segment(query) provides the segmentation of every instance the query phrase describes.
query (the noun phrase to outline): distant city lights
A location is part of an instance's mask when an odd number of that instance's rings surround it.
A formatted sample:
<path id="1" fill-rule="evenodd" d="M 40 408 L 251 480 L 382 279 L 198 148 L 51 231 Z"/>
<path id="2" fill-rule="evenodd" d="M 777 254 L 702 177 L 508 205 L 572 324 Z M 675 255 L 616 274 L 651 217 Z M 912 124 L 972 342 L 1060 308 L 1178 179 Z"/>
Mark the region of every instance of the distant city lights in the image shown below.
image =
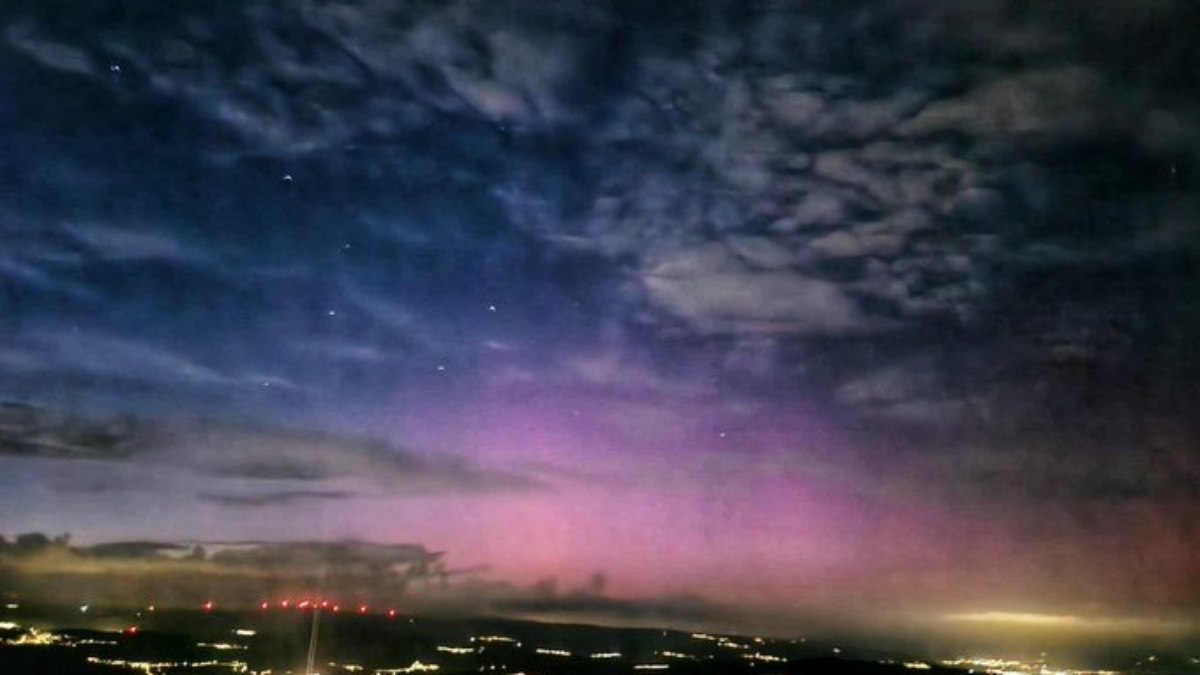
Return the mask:
<path id="1" fill-rule="evenodd" d="M 441 668 L 435 664 L 426 664 L 416 659 L 411 665 L 405 668 L 387 669 L 374 669 L 375 675 L 397 675 L 403 673 L 426 672 L 435 671 Z"/>
<path id="2" fill-rule="evenodd" d="M 985 675 L 1124 675 L 1115 671 L 1059 669 L 1049 666 L 1043 653 L 1040 658 L 1032 661 L 982 656 L 965 657 L 937 662 L 919 660 L 878 662 L 917 671 L 930 671 L 941 665 Z M 131 624 L 108 633 L 83 637 L 20 625 L 12 621 L 0 623 L 0 630 L 14 631 L 0 639 L 0 645 L 77 647 L 94 646 L 112 647 L 122 643 L 105 637 L 130 639 L 141 634 L 141 625 Z M 89 663 L 122 667 L 153 675 L 179 668 L 192 669 L 218 668 L 224 672 L 266 674 L 279 671 L 253 670 L 247 662 L 218 658 L 215 654 L 210 660 L 147 661 L 121 660 L 102 655 L 86 656 Z M 435 645 L 436 651 L 445 654 L 488 659 L 469 667 L 484 673 L 513 672 L 495 655 L 506 653 L 505 649 L 494 650 L 493 646 L 520 649 L 524 643 L 513 637 L 493 633 L 468 637 L 470 644 Z M 433 662 L 416 659 L 406 666 L 365 667 L 357 664 L 327 663 L 332 672 L 363 672 L 395 674 L 428 673 L 443 670 L 446 666 Z M 662 649 L 654 652 L 655 662 L 629 663 L 626 667 L 636 671 L 662 671 L 670 669 L 669 659 L 688 661 L 711 660 L 712 654 Z M 756 650 L 738 650 L 726 656 L 746 661 L 750 667 L 785 664 L 790 661 L 787 657 Z M 219 653 L 250 653 L 250 645 L 229 641 L 194 642 L 196 647 Z M 577 653 L 557 646 L 540 647 L 531 645 L 526 652 L 548 657 L 573 658 Z M 713 647 L 742 646 L 731 638 L 694 633 L 691 638 L 711 641 Z M 615 660 L 625 658 L 621 652 L 613 650 L 578 654 L 592 660 Z M 254 627 L 225 628 L 230 633 L 241 638 L 251 638 L 261 634 Z M 765 649 L 780 643 L 762 638 L 744 638 Z M 1163 659 L 1157 654 L 1144 654 L 1139 664 L 1156 664 Z M 322 602 L 301 600 L 295 607 L 318 608 Z M 395 617 L 396 609 L 390 609 L 379 613 Z M 831 651 L 841 654 L 842 648 L 831 646 Z M 1190 664 L 1200 664 L 1200 659 L 1192 657 Z M 462 667 L 456 666 L 450 670 L 462 671 Z M 353 612 L 350 620 L 360 612 Z"/>
<path id="3" fill-rule="evenodd" d="M 437 651 L 447 653 L 459 655 L 476 653 L 476 648 L 468 647 L 460 647 L 439 645 L 436 647 Z"/>

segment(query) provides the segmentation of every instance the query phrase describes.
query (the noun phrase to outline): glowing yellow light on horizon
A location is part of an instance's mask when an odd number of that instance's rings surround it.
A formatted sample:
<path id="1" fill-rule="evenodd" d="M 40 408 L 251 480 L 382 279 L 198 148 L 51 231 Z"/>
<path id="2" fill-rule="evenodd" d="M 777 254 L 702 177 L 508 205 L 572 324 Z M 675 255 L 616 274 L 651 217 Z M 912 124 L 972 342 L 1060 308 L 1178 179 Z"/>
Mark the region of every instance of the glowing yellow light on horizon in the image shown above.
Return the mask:
<path id="1" fill-rule="evenodd" d="M 953 621 L 977 623 L 1006 623 L 1040 625 L 1071 625 L 1081 623 L 1082 619 L 1072 615 L 1057 615 L 1020 612 L 986 611 L 988 612 L 976 612 L 952 614 L 945 617 Z"/>
<path id="2" fill-rule="evenodd" d="M 942 620 L 963 624 L 988 625 L 999 625 L 1017 628 L 1041 628 L 1086 631 L 1128 631 L 1158 633 L 1169 633 L 1193 631 L 1200 629 L 1197 623 L 1138 617 L 1088 617 L 1065 614 L 1049 614 L 1029 612 L 985 611 L 979 612 L 949 613 L 941 616 Z"/>

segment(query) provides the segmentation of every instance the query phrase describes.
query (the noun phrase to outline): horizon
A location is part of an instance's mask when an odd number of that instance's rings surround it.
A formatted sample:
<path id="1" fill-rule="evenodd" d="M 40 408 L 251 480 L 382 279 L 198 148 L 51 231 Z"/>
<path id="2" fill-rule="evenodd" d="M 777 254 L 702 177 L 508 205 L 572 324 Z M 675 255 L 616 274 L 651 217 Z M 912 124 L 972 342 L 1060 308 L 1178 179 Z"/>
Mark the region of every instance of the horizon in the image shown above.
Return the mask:
<path id="1" fill-rule="evenodd" d="M 281 6 L 262 0 L 212 6 L 145 0 L 13 1 L 0 9 L 0 534 L 71 533 L 77 542 L 275 542 L 306 561 L 328 555 L 435 607 L 706 621 L 785 631 L 793 626 L 928 641 L 995 635 L 1016 643 L 1131 638 L 1196 645 L 1200 633 L 1200 301 L 1200 46 L 1183 27 L 1200 23 L 1200 6 L 1186 1 L 932 2 L 537 0 L 301 0 Z M 85 554 L 2 560 L 29 588 L 55 592 L 54 576 Z M 251 596 L 253 560 L 232 572 L 209 550 L 191 570 Z M 104 568 L 128 593 L 156 579 L 158 559 Z M 375 542 L 335 551 L 320 542 Z"/>

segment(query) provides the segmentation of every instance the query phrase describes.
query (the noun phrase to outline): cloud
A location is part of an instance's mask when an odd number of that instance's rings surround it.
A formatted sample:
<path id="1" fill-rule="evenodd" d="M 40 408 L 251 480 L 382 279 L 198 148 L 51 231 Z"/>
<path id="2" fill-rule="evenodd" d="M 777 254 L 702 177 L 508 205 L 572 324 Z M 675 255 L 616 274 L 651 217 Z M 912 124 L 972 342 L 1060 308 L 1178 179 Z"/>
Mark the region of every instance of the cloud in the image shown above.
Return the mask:
<path id="1" fill-rule="evenodd" d="M 879 221 L 862 223 L 839 229 L 817 237 L 808 242 L 805 252 L 819 259 L 871 257 L 887 258 L 896 256 L 908 242 L 912 234 L 930 227 L 929 218 L 924 212 L 917 210 L 901 212 Z"/>
<path id="2" fill-rule="evenodd" d="M 595 49 L 603 45 L 610 18 L 578 2 L 549 7 L 509 2 L 483 10 L 469 2 L 408 6 L 375 1 L 335 5 L 306 1 L 282 11 L 256 3 L 228 11 L 190 11 L 171 18 L 169 29 L 151 34 L 120 30 L 99 21 L 89 34 L 50 38 L 46 26 L 31 17 L 6 32 L 7 44 L 50 68 L 99 78 L 113 74 L 93 68 L 88 53 L 121 67 L 120 76 L 109 78 L 119 87 L 124 82 L 179 103 L 239 137 L 245 144 L 226 151 L 296 155 L 331 147 L 371 134 L 389 134 L 428 120 L 431 112 L 534 128 L 576 123 L 581 119 L 573 100 L 580 70 L 592 69 Z M 221 61 L 228 42 L 242 45 L 247 60 Z M 557 30 L 536 28 L 550 24 Z M 232 24 L 221 20 L 235 15 Z"/>
<path id="3" fill-rule="evenodd" d="M 651 302 L 700 332 L 816 334 L 836 334 L 860 332 L 872 328 L 871 322 L 860 313 L 855 302 L 836 285 L 827 281 L 784 270 L 754 270 L 745 265 L 725 246 L 710 245 L 696 249 L 684 250 L 667 258 L 648 270 L 643 280 Z"/>
<path id="4" fill-rule="evenodd" d="M 725 272 L 700 276 L 669 276 L 651 273 L 645 281 L 650 299 L 674 316 L 702 332 L 822 334 L 836 334 L 860 331 L 868 326 L 850 299 L 835 285 L 822 280 L 786 273 L 746 273 Z"/>
<path id="5" fill-rule="evenodd" d="M 397 604 L 423 591 L 413 583 L 439 581 L 448 575 L 440 554 L 416 544 L 384 544 L 351 540 L 332 542 L 289 541 L 281 542 L 165 542 L 149 541 L 113 542 L 78 548 L 34 534 L 20 537 L 12 544 L 0 544 L 0 566 L 9 582 L 24 595 L 50 602 L 76 603 L 81 596 L 97 603 L 124 603 L 131 597 L 154 597 L 157 606 L 193 607 L 210 600 L 223 607 L 256 607 L 260 597 L 285 597 L 321 593 L 345 603 L 367 600 Z"/>
<path id="6" fill-rule="evenodd" d="M 347 303 L 365 316 L 384 333 L 400 340 L 403 345 L 414 348 L 427 355 L 446 355 L 447 342 L 436 324 L 427 320 L 418 312 L 408 308 L 400 298 L 384 296 L 361 285 L 347 281 L 342 284 L 342 292 Z M 375 348 L 368 345 L 360 345 L 351 348 L 345 354 L 349 356 L 360 349 L 373 352 Z M 378 355 L 387 358 L 384 354 Z"/>
<path id="7" fill-rule="evenodd" d="M 97 423 L 60 413 L 53 413 L 31 406 L 12 403 L 0 404 L 0 455 L 8 455 L 64 459 L 97 459 L 104 460 L 125 459 L 131 456 L 136 450 L 130 427 L 124 422 Z"/>
<path id="8" fill-rule="evenodd" d="M 465 491 L 470 492 L 532 489 L 535 483 L 520 476 L 474 468 L 453 458 L 423 455 L 377 440 L 271 428 L 244 427 L 203 423 L 167 425 L 158 432 L 164 438 L 146 449 L 147 459 L 162 453 L 164 459 L 187 464 L 200 471 L 224 477 L 262 481 L 322 482 L 357 478 L 385 489 L 392 494 Z"/>
<path id="9" fill-rule="evenodd" d="M 0 539 L 0 567 L 11 585 L 28 598 L 76 603 L 81 596 L 95 603 L 127 601 L 131 593 L 154 598 L 155 605 L 194 607 L 209 600 L 224 608 L 255 608 L 262 597 L 303 597 L 312 593 L 344 603 L 366 601 L 375 606 L 405 606 L 409 612 L 464 613 L 633 625 L 694 625 L 730 622 L 735 610 L 695 596 L 684 595 L 642 599 L 615 598 L 603 594 L 603 575 L 595 575 L 587 589 L 559 594 L 551 582 L 522 587 L 480 576 L 482 569 L 457 570 L 449 568 L 446 555 L 413 543 L 389 544 L 355 540 L 262 542 L 186 541 L 123 541 L 71 547 L 68 538 L 53 539 L 31 532 L 10 543 Z"/>
<path id="10" fill-rule="evenodd" d="M 594 352 L 578 352 L 562 359 L 550 373 L 544 374 L 536 382 L 538 387 L 543 387 L 548 380 L 560 385 L 578 387 L 599 392 L 619 392 L 633 396 L 657 395 L 689 399 L 713 394 L 712 387 L 700 381 L 696 374 L 682 374 L 669 377 L 657 374 L 651 364 L 622 349 L 621 345 L 617 344 Z M 518 383 L 520 378 L 508 378 L 510 383 Z"/>
<path id="11" fill-rule="evenodd" d="M 326 490 L 290 490 L 278 492 L 242 494 L 212 493 L 199 493 L 198 497 L 202 500 L 220 505 L 234 507 L 266 507 L 292 504 L 297 502 L 316 501 L 334 501 L 352 498 L 356 494 L 348 491 Z"/>
<path id="12" fill-rule="evenodd" d="M 92 255 L 106 260 L 127 261 L 150 260 L 171 261 L 176 263 L 213 264 L 201 246 L 193 242 L 186 242 L 163 228 L 158 230 L 129 228 L 97 223 L 76 223 L 63 226 L 63 231 Z"/>
<path id="13" fill-rule="evenodd" d="M 1025 71 L 986 82 L 959 98 L 933 102 L 895 129 L 900 136 L 927 136 L 945 132 L 964 133 L 980 136 L 1000 136 L 1018 139 L 1033 137 L 1051 138 L 1058 142 L 1120 128 L 1126 121 L 1112 118 L 1124 111 L 1115 111 L 1106 102 L 1107 89 L 1096 71 L 1080 66 L 1066 66 L 1052 69 Z"/>
<path id="14" fill-rule="evenodd" d="M 114 335 L 107 335 L 95 330 L 84 332 L 67 329 L 28 330 L 21 338 L 37 349 L 38 354 L 34 362 L 25 366 L 51 372 L 66 372 L 102 378 L 145 381 L 195 387 L 217 387 L 235 384 L 237 380 L 213 367 L 175 352 L 164 346 L 137 339 Z"/>
<path id="15" fill-rule="evenodd" d="M 6 287 L 21 288 L 27 291 L 44 293 L 54 296 L 61 296 L 82 301 L 95 301 L 100 297 L 96 291 L 77 281 L 63 278 L 67 276 L 45 268 L 35 263 L 9 258 L 0 258 L 0 279 Z"/>
<path id="16" fill-rule="evenodd" d="M 204 491 L 199 498 L 228 505 L 256 506 L 308 499 L 341 499 L 370 489 L 386 495 L 530 490 L 538 487 L 535 480 L 521 475 L 473 467 L 456 458 L 416 453 L 376 439 L 196 420 L 148 420 L 128 416 L 108 421 L 21 405 L 7 405 L 0 412 L 0 454 L 40 458 L 132 462 L 140 466 L 202 475 L 225 482 L 223 491 Z"/>
<path id="17" fill-rule="evenodd" d="M 326 358 L 336 362 L 366 364 L 379 364 L 394 360 L 394 356 L 385 352 L 376 346 L 355 340 L 318 340 L 293 344 L 292 348 L 311 358 Z"/>
<path id="18" fill-rule="evenodd" d="M 593 356 L 598 352 L 681 353 L 679 360 L 629 358 L 649 375 L 636 386 L 675 396 L 695 371 L 717 363 L 722 377 L 775 385 L 907 423 L 1001 408 L 993 393 L 1021 377 L 1033 392 L 1037 363 L 1122 365 L 1168 352 L 1188 361 L 1178 380 L 1197 369 L 1186 347 L 1198 330 L 1173 288 L 1191 288 L 1177 249 L 1190 250 L 1199 134 L 1190 65 L 1196 50 L 1172 28 L 1195 14 L 1186 3 L 1112 1 L 1099 13 L 1080 1 L 1019 11 L 990 0 L 952 7 L 916 0 L 859 6 L 784 2 L 738 8 L 697 0 L 685 17 L 644 15 L 629 5 L 448 2 L 435 7 L 371 1 L 339 4 L 302 2 L 281 11 L 259 1 L 165 17 L 152 30 L 76 29 L 36 8 L 17 8 L 3 44 L 30 68 L 91 85 L 96 100 L 166 111 L 184 121 L 154 139 L 166 157 L 195 156 L 194 172 L 161 192 L 181 195 L 210 174 L 249 186 L 246 213 L 258 214 L 258 199 L 330 227 L 295 226 L 305 235 L 241 239 L 215 228 L 212 234 L 259 271 L 286 264 L 304 272 L 316 310 L 280 300 L 298 291 L 274 276 L 257 311 L 207 315 L 236 344 L 295 330 L 309 335 L 268 371 L 310 393 L 312 366 L 335 360 L 353 393 L 380 363 L 452 353 L 470 361 L 469 345 L 520 344 L 541 326 L 475 337 L 473 319 L 455 323 L 456 301 L 487 305 L 474 294 L 530 284 L 558 285 L 563 297 L 538 296 L 526 304 L 556 317 L 581 296 L 596 322 L 547 340 L 546 351 L 579 379 L 628 378 L 628 370 Z M 121 330 L 97 331 L 95 345 L 37 333 L 41 363 L 98 378 L 128 375 L 222 391 L 256 383 L 236 375 L 264 355 L 244 346 L 226 361 L 207 352 L 148 338 L 140 347 Z M 67 253 L 126 263 L 223 257 L 163 228 L 69 216 Z M 141 194 L 144 176 L 95 161 L 107 148 L 68 151 L 42 138 L 47 186 L 62 187 L 58 166 L 93 179 L 73 182 L 89 193 Z M 882 361 L 921 361 L 932 382 L 905 400 L 847 402 L 848 383 L 869 379 Z M 1079 304 L 1138 318 L 1126 339 L 1056 341 L 1045 316 L 1075 316 Z M 50 295 L 74 292 L 62 270 L 31 254 L 0 259 L 0 277 Z M 436 186 L 437 207 L 411 208 L 412 185 Z M 497 379 L 500 369 L 536 381 L 539 374 L 512 358 L 483 376 Z M 1083 277 L 1102 281 L 1134 309 L 1114 308 Z M 360 235 L 370 242 L 339 259 L 325 253 Z M 613 341 L 582 334 L 612 323 L 627 331 Z M 564 258 L 601 271 L 568 279 Z M 225 218 L 206 211 L 179 216 L 208 224 Z M 319 322 L 334 303 L 347 323 Z M 275 193 L 284 164 L 297 179 Z M 973 354 L 991 350 L 998 362 L 983 364 Z M 118 76 L 94 63 L 120 64 Z"/>
<path id="19" fill-rule="evenodd" d="M 90 56 L 84 51 L 71 44 L 36 38 L 36 27 L 30 23 L 13 23 L 4 31 L 3 40 L 9 46 L 25 56 L 50 69 L 78 76 L 91 76 L 96 72 Z"/>

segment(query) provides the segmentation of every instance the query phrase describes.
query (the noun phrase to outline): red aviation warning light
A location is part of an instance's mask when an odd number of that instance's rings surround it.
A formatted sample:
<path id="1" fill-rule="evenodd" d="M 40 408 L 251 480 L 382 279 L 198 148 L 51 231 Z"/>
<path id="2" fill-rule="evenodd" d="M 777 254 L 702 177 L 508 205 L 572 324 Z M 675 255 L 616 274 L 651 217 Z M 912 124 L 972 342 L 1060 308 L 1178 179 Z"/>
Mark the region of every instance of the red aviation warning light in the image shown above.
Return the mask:
<path id="1" fill-rule="evenodd" d="M 308 599 L 303 600 L 297 605 L 298 609 L 306 609 L 310 607 L 311 603 Z"/>
<path id="2" fill-rule="evenodd" d="M 268 610 L 270 605 L 268 601 L 264 601 L 260 603 L 260 609 L 264 611 Z"/>
<path id="3" fill-rule="evenodd" d="M 290 607 L 290 600 L 286 599 L 285 599 L 280 602 L 282 608 L 286 609 Z"/>
<path id="4" fill-rule="evenodd" d="M 139 631 L 138 626 L 130 626 L 126 629 L 126 633 L 130 635 L 136 635 Z"/>
<path id="5" fill-rule="evenodd" d="M 202 607 L 205 612 L 210 612 L 214 609 L 214 605 L 213 601 L 209 600 L 204 603 Z"/>
<path id="6" fill-rule="evenodd" d="M 397 614 L 396 610 L 394 609 L 388 609 L 387 614 L 388 618 L 395 618 Z"/>
<path id="7" fill-rule="evenodd" d="M 358 609 L 360 614 L 365 614 L 369 611 L 367 605 L 360 605 Z"/>

